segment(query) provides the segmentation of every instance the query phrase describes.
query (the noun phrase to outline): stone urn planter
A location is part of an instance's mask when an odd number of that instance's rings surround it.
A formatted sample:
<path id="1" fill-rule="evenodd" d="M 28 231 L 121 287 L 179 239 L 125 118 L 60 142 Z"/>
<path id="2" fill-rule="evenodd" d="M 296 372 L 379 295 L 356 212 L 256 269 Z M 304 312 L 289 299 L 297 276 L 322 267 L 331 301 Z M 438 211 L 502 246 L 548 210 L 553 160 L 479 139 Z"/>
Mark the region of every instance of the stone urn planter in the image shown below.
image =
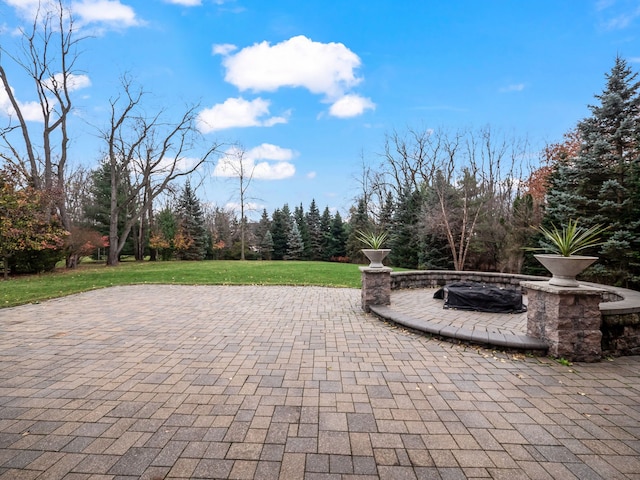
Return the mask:
<path id="1" fill-rule="evenodd" d="M 549 281 L 549 285 L 564 287 L 578 287 L 579 284 L 575 277 L 596 261 L 599 257 L 577 255 L 565 256 L 554 254 L 537 254 L 533 256 L 553 275 Z"/>
<path id="2" fill-rule="evenodd" d="M 369 268 L 383 268 L 384 266 L 382 262 L 387 256 L 391 249 L 362 249 L 363 254 L 365 255 L 370 262 Z"/>
<path id="3" fill-rule="evenodd" d="M 553 226 L 550 230 L 540 225 L 538 229 L 545 238 L 550 254 L 539 254 L 534 256 L 552 275 L 549 285 L 564 287 L 579 287 L 576 276 L 596 261 L 599 257 L 579 255 L 575 254 L 586 249 L 602 245 L 600 235 L 607 229 L 598 224 L 588 228 L 579 226 L 577 220 L 569 220 L 568 224 L 560 228 Z"/>
<path id="4" fill-rule="evenodd" d="M 367 232 L 357 231 L 357 237 L 362 243 L 366 247 L 361 250 L 370 262 L 369 268 L 383 268 L 384 266 L 382 262 L 385 257 L 389 254 L 390 249 L 382 248 L 387 239 L 388 235 L 386 232 L 377 233 L 373 232 Z"/>

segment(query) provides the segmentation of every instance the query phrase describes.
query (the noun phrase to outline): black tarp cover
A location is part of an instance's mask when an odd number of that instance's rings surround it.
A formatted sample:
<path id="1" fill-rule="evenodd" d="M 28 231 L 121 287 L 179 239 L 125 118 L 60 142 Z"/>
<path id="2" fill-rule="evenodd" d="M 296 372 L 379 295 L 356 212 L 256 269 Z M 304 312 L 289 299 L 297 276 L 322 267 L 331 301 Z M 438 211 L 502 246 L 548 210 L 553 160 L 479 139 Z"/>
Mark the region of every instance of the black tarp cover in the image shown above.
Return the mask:
<path id="1" fill-rule="evenodd" d="M 506 289 L 491 285 L 475 282 L 458 282 L 445 285 L 434 294 L 434 298 L 439 299 L 445 299 L 444 308 L 450 308 L 483 312 L 506 313 L 521 313 L 526 311 L 526 306 L 523 305 L 522 298 L 522 294 L 518 291 L 510 289 Z"/>

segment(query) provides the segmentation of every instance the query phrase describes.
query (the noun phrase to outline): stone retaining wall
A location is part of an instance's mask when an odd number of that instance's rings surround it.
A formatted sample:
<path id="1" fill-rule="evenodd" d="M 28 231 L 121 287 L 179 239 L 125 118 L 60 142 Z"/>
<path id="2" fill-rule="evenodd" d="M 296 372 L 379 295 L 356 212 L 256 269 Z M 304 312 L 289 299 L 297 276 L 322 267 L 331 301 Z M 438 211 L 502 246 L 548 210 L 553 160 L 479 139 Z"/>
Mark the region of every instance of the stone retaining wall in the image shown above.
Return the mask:
<path id="1" fill-rule="evenodd" d="M 623 355 L 640 355 L 640 292 L 611 286 L 597 284 L 585 283 L 585 285 L 600 288 L 605 290 L 599 308 L 602 318 L 601 330 L 602 334 L 602 355 L 618 356 Z M 466 281 L 473 281 L 496 285 L 500 287 L 517 289 L 522 288 L 521 281 L 547 281 L 549 277 L 543 277 L 493 272 L 481 272 L 425 270 L 426 271 L 404 271 L 391 273 L 391 289 L 428 288 L 437 288 L 453 282 Z"/>
<path id="2" fill-rule="evenodd" d="M 505 288 L 521 289 L 520 282 L 527 280 L 548 280 L 548 277 L 542 277 L 493 272 L 453 271 L 431 270 L 424 271 L 404 271 L 391 273 L 391 289 L 424 288 L 437 288 L 453 282 L 470 281 L 485 283 Z"/>

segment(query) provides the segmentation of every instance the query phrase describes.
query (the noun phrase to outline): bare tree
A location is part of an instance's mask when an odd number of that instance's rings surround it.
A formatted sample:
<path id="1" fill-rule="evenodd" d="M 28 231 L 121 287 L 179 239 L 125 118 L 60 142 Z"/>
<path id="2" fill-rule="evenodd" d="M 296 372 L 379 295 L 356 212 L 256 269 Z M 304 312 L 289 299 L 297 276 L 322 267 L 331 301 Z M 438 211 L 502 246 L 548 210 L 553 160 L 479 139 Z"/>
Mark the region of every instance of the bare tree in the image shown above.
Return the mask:
<path id="1" fill-rule="evenodd" d="M 236 145 L 227 151 L 226 156 L 220 159 L 220 168 L 228 175 L 238 179 L 238 187 L 240 210 L 240 220 L 241 260 L 245 260 L 246 222 L 245 210 L 247 203 L 247 191 L 252 181 L 256 166 L 254 162 L 246 158 L 246 150 L 241 145 Z"/>
<path id="2" fill-rule="evenodd" d="M 72 170 L 66 175 L 65 190 L 67 211 L 70 222 L 77 225 L 86 222 L 86 217 L 84 209 L 90 196 L 89 188 L 91 183 L 91 170 L 83 166 L 79 166 Z"/>
<path id="3" fill-rule="evenodd" d="M 424 210 L 423 223 L 432 231 L 439 232 L 448 242 L 455 270 L 463 270 L 467 263 L 472 243 L 478 241 L 479 225 L 486 225 L 484 232 L 498 232 L 510 210 L 519 184 L 519 167 L 525 156 L 526 144 L 521 141 L 494 134 L 488 126 L 475 131 L 464 130 L 448 131 L 440 129 L 420 131 L 410 130 L 403 136 L 396 132 L 386 137 L 383 170 L 386 183 L 396 194 L 407 187 L 414 191 L 430 192 L 431 201 Z M 499 239 L 493 238 L 487 241 L 496 243 Z"/>
<path id="4" fill-rule="evenodd" d="M 21 29 L 21 51 L 15 54 L 0 45 L 0 82 L 12 107 L 7 124 L 0 129 L 0 139 L 2 146 L 0 157 L 18 169 L 32 187 L 46 191 L 50 199 L 51 213 L 57 213 L 64 227 L 69 230 L 70 222 L 65 201 L 65 170 L 67 162 L 69 141 L 68 122 L 72 109 L 71 91 L 87 78 L 74 73 L 78 52 L 78 43 L 84 39 L 76 36 L 72 15 L 63 5 L 62 0 L 48 2 L 38 10 L 29 29 Z M 38 100 L 40 117 L 37 122 L 28 117 L 23 106 L 16 97 L 9 74 L 3 62 L 6 57 L 12 60 L 33 83 Z"/>
<path id="5" fill-rule="evenodd" d="M 127 238 L 136 222 L 144 223 L 152 208 L 154 200 L 169 188 L 173 181 L 191 174 L 204 164 L 218 150 L 218 143 L 206 148 L 204 153 L 195 158 L 190 156 L 200 144 L 195 122 L 198 106 L 188 106 L 176 121 L 165 121 L 166 111 L 160 110 L 152 115 L 147 115 L 143 109 L 144 92 L 134 87 L 129 79 L 122 78 L 123 93 L 110 101 L 110 125 L 102 132 L 107 148 L 106 158 L 110 168 L 111 195 L 110 201 L 109 251 L 107 265 L 116 265 Z M 118 232 L 118 219 L 127 213 L 123 229 Z M 123 184 L 127 185 L 123 199 L 119 197 Z"/>

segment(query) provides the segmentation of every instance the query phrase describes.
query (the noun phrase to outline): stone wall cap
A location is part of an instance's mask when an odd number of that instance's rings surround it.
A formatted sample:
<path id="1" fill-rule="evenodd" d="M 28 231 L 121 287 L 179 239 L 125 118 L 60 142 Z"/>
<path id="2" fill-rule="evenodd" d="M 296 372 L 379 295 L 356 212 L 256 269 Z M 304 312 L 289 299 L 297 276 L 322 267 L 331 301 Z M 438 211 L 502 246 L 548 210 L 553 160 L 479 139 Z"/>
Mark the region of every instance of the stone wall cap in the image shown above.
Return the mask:
<path id="1" fill-rule="evenodd" d="M 525 288 L 561 295 L 575 294 L 590 295 L 601 295 L 608 290 L 596 287 L 588 285 L 580 285 L 577 287 L 566 287 L 550 285 L 547 281 L 523 281 L 519 284 Z"/>
<path id="2" fill-rule="evenodd" d="M 394 271 L 391 267 L 374 268 L 366 266 L 360 266 L 359 269 L 361 272 L 370 273 L 386 273 Z"/>

